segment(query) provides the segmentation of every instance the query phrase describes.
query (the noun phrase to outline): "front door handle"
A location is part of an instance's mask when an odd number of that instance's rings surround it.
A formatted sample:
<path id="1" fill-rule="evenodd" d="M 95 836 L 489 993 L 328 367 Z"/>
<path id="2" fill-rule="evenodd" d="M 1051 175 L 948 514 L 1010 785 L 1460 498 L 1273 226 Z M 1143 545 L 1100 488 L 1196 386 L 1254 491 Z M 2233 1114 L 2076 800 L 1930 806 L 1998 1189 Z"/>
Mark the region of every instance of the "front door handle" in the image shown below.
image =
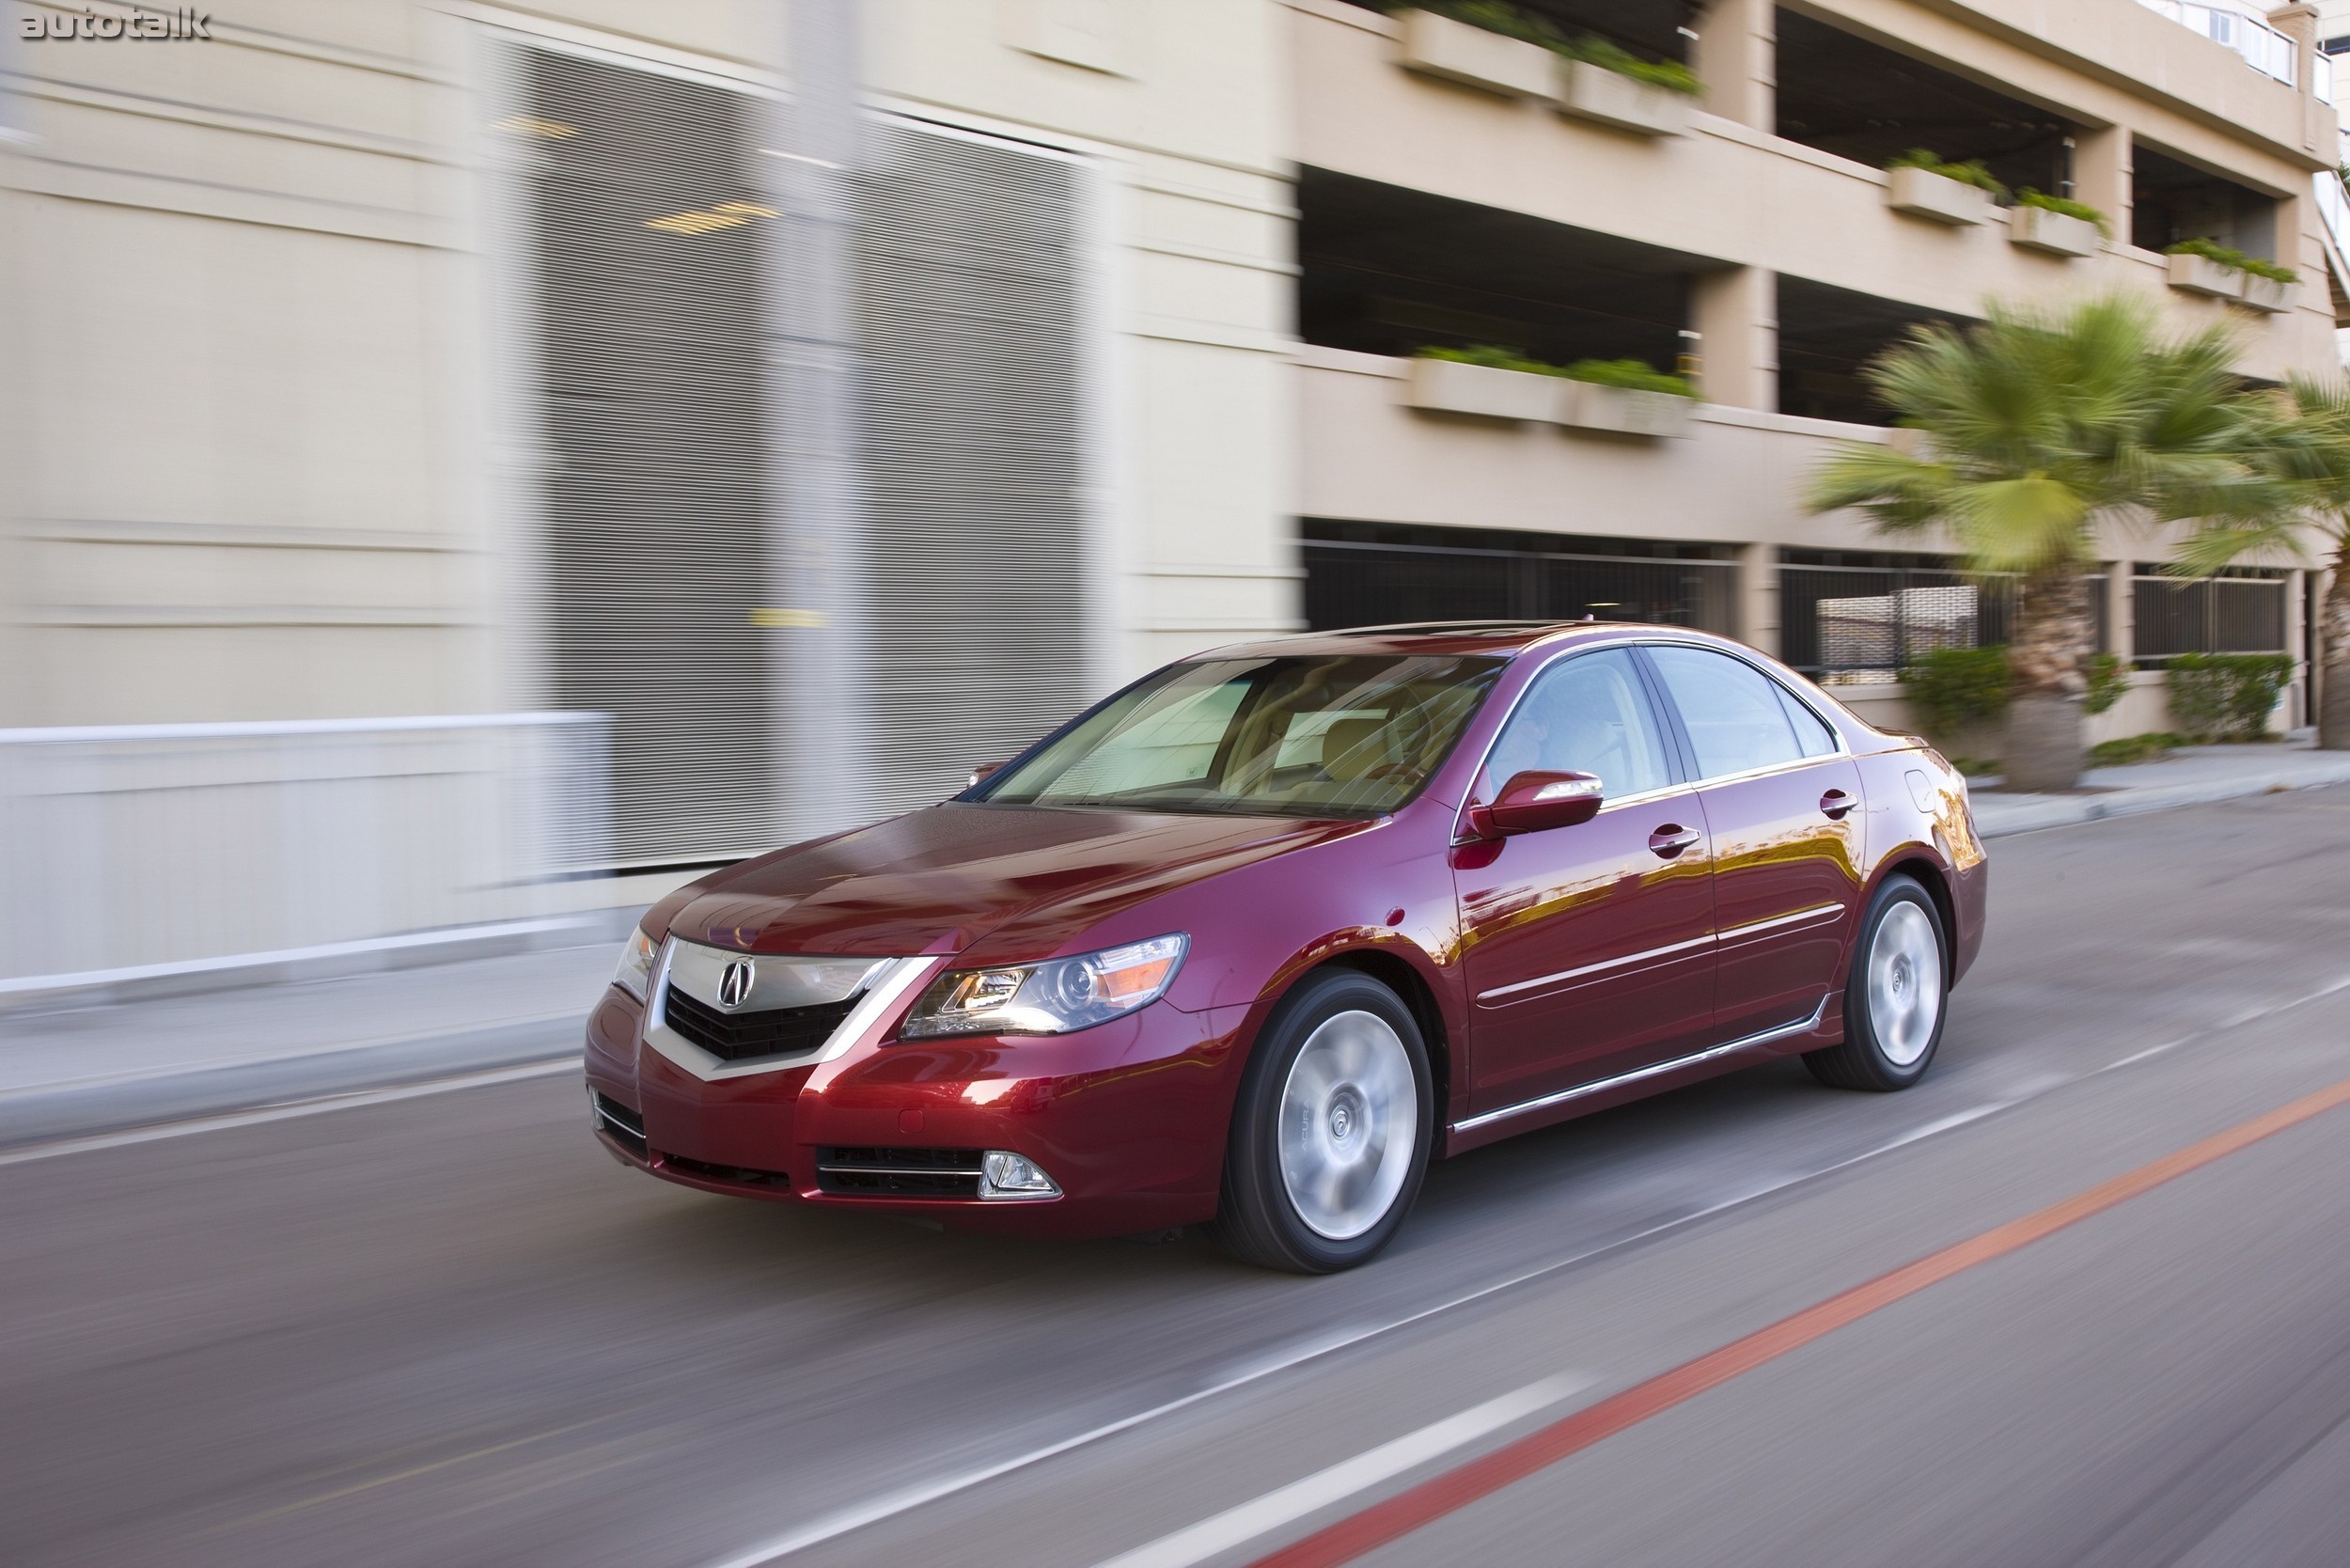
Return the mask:
<path id="1" fill-rule="evenodd" d="M 1702 835 L 1699 830 L 1684 828 L 1678 824 L 1668 823 L 1653 832 L 1648 840 L 1651 850 L 1660 856 L 1668 859 L 1674 858 L 1701 839 Z"/>
<path id="2" fill-rule="evenodd" d="M 1821 811 L 1832 821 L 1841 821 L 1857 803 L 1847 792 L 1840 789 L 1830 789 L 1821 798 L 1819 805 Z"/>

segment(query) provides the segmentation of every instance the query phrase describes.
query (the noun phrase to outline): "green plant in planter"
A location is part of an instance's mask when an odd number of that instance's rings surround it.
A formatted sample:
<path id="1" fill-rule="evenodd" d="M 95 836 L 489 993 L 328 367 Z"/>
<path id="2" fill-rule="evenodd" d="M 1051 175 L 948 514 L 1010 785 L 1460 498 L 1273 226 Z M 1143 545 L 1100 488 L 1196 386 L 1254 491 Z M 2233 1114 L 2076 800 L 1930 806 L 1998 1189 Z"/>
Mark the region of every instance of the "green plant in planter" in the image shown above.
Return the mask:
<path id="1" fill-rule="evenodd" d="M 2005 645 L 1972 649 L 1941 649 L 1922 654 L 1900 672 L 1910 699 L 1920 713 L 1929 734 L 1937 739 L 1949 739 L 1968 725 L 1999 719 L 2008 706 L 2013 682 Z"/>
<path id="2" fill-rule="evenodd" d="M 1697 398 L 1698 389 L 1689 378 L 1657 369 L 1638 359 L 1602 360 L 1588 358 L 1572 363 L 1561 373 L 1569 379 L 1627 390 L 1661 393 L 1677 397 Z"/>
<path id="3" fill-rule="evenodd" d="M 2166 756 L 2170 749 L 2189 743 L 2186 737 L 2173 732 L 2157 731 L 2102 742 L 2089 748 L 2088 760 L 2092 766 L 2102 767 L 2124 765 L 2156 760 Z"/>
<path id="4" fill-rule="evenodd" d="M 2295 269 L 2268 260 L 2253 257 L 2208 239 L 2197 238 L 2177 242 L 2166 247 L 2166 254 L 2200 256 L 2221 265 L 2283 283 L 2293 283 L 2298 281 L 2298 274 Z"/>
<path id="5" fill-rule="evenodd" d="M 1564 376 L 1567 372 L 1565 368 L 1529 357 L 1517 350 L 1496 345 L 1470 345 L 1457 348 L 1430 345 L 1416 350 L 1414 357 L 1553 376 Z"/>
<path id="6" fill-rule="evenodd" d="M 2287 654 L 2189 653 L 2173 656 L 2168 663 L 2165 681 L 2172 717 L 2186 733 L 2202 740 L 2232 739 L 2257 741 L 2266 736 L 2268 718 L 2295 662 Z"/>
<path id="7" fill-rule="evenodd" d="M 1911 149 L 1891 159 L 1885 166 L 1888 169 L 1914 167 L 1987 191 L 1998 200 L 2005 201 L 2009 195 L 2008 190 L 1979 159 L 1950 163 L 1929 149 L 1920 148 Z"/>
<path id="8" fill-rule="evenodd" d="M 1578 38 L 1559 51 L 1573 58 L 1653 86 L 1694 97 L 1701 92 L 1701 84 L 1690 67 L 1673 60 L 1652 60 L 1637 55 L 1606 39 L 1587 34 Z"/>
<path id="9" fill-rule="evenodd" d="M 2095 715 L 2107 712 L 2119 703 L 2129 688 L 2129 666 L 2120 655 L 2108 652 L 2092 655 L 2084 665 L 2086 687 L 2081 709 L 2085 715 Z"/>
<path id="10" fill-rule="evenodd" d="M 2106 213 L 2091 205 L 2070 198 L 2054 196 L 2025 186 L 2015 194 L 2018 205 L 2049 211 L 2093 224 L 2105 237 L 2111 238 L 2111 222 Z"/>

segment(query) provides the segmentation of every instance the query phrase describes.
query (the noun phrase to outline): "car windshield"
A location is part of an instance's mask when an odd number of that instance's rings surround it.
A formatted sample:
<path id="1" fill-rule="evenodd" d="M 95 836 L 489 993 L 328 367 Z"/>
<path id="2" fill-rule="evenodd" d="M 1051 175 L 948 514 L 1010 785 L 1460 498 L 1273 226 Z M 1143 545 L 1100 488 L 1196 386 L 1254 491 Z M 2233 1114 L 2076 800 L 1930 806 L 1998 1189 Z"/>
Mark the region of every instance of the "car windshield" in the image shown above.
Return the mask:
<path id="1" fill-rule="evenodd" d="M 1412 797 L 1445 759 L 1501 666 L 1496 659 L 1455 656 L 1323 655 L 1198 661 L 1172 666 L 1123 693 L 1026 760 L 989 780 L 974 798 L 998 804 L 1113 808 L 1159 811 L 1345 817 L 1375 816 L 1394 809 Z"/>

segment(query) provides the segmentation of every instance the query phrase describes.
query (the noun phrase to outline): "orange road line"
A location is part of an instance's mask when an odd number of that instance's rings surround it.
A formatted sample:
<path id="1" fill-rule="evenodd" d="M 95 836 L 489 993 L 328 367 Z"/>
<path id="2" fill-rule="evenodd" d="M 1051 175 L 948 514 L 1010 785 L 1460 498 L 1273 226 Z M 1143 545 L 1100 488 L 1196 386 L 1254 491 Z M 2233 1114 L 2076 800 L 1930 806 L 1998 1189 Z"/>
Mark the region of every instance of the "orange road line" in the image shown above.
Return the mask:
<path id="1" fill-rule="evenodd" d="M 1249 1568 L 1335 1568 L 1844 1326 L 1977 1265 L 2002 1257 L 2350 1102 L 2348 1078 L 2020 1218 L 1989 1230 L 1831 1297 L 1548 1425 L 1254 1560 Z"/>

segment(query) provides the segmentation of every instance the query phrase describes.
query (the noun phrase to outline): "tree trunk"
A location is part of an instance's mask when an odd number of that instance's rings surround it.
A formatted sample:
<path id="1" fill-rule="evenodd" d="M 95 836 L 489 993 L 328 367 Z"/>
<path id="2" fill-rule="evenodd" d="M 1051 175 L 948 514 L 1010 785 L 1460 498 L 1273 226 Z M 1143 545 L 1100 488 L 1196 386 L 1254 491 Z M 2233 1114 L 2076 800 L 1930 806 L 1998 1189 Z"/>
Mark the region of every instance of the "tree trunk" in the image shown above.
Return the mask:
<path id="1" fill-rule="evenodd" d="M 2020 583 L 2009 658 L 2013 685 L 2005 728 L 2002 770 L 2008 789 L 2035 792 L 2067 790 L 2076 786 L 2083 762 L 2084 729 L 2080 704 L 2086 686 L 2084 662 L 2092 646 L 2095 627 L 2086 581 L 2069 566 L 2026 576 Z"/>
<path id="2" fill-rule="evenodd" d="M 2320 611 L 2318 657 L 2322 667 L 2321 677 L 2318 745 L 2324 749 L 2350 750 L 2350 538 L 2336 554 L 2331 583 Z"/>

